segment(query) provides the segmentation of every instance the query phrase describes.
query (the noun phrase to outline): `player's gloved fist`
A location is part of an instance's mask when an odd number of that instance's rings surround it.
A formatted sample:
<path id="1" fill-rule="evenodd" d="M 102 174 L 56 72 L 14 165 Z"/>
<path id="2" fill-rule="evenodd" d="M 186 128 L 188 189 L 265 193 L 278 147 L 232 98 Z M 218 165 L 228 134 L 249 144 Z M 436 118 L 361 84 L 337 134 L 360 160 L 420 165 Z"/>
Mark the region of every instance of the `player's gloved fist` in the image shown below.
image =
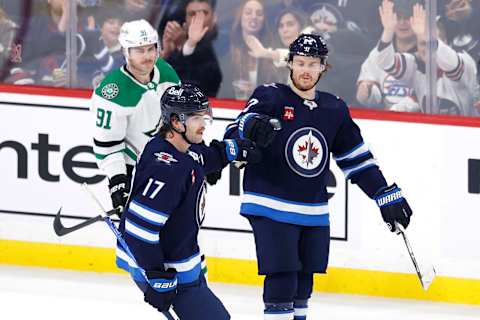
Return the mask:
<path id="1" fill-rule="evenodd" d="M 176 295 L 177 291 L 177 278 L 175 269 L 169 269 L 165 271 L 145 271 L 148 279 L 149 285 L 147 285 L 144 294 L 144 300 L 155 308 L 162 312 L 163 311 L 167 311 L 170 307 Z"/>
<path id="2" fill-rule="evenodd" d="M 113 208 L 120 208 L 119 212 L 123 211 L 123 207 L 124 208 L 127 201 L 130 189 L 130 183 L 127 175 L 123 174 L 119 174 L 112 177 L 109 181 L 109 188 L 112 201 Z"/>
<path id="3" fill-rule="evenodd" d="M 374 196 L 374 198 L 381 211 L 382 216 L 388 227 L 392 232 L 399 232 L 396 227 L 395 222 L 399 223 L 401 225 L 405 228 L 407 228 L 409 224 L 412 211 L 406 200 L 402 195 L 401 190 L 396 184 L 394 184 L 381 190 Z"/>
<path id="4" fill-rule="evenodd" d="M 208 174 L 206 174 L 206 179 L 209 185 L 215 185 L 220 178 L 221 178 L 222 172 L 220 169 L 219 171 L 215 171 Z"/>
<path id="5" fill-rule="evenodd" d="M 247 139 L 226 139 L 222 141 L 225 143 L 225 149 L 228 162 L 236 161 L 240 162 L 257 163 L 261 161 L 262 157 L 261 151 L 257 148 L 256 143 L 252 141 Z"/>
<path id="6" fill-rule="evenodd" d="M 275 137 L 278 131 L 281 130 L 281 124 L 279 120 L 266 115 L 259 114 L 253 113 L 248 113 L 239 118 L 239 132 L 240 138 L 246 138 L 251 140 L 255 142 L 259 147 L 263 148 L 267 147 L 271 144 Z"/>

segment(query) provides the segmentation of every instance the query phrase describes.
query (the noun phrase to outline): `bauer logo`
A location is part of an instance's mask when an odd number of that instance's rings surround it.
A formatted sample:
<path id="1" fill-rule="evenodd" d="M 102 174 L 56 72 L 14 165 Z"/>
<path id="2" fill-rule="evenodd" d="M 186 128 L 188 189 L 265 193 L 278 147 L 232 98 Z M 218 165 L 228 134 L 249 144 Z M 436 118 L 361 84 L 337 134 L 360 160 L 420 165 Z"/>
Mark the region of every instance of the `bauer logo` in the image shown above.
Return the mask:
<path id="1" fill-rule="evenodd" d="M 158 291 L 162 291 L 165 290 L 165 291 L 176 288 L 177 286 L 177 279 L 173 280 L 175 281 L 163 282 L 155 282 L 152 287 L 155 289 L 161 289 Z"/>

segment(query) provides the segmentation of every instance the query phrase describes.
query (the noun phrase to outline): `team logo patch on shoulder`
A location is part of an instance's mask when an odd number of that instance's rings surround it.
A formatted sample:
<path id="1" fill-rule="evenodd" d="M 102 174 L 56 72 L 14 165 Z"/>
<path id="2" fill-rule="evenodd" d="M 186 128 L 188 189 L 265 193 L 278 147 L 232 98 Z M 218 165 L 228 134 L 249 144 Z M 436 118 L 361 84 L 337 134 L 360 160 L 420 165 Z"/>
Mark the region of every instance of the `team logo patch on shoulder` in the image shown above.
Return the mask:
<path id="1" fill-rule="evenodd" d="M 171 154 L 164 152 L 160 152 L 158 153 L 154 153 L 157 159 L 156 160 L 160 162 L 163 162 L 167 164 L 171 164 L 173 162 L 178 162 Z"/>
<path id="2" fill-rule="evenodd" d="M 314 127 L 306 127 L 305 128 L 301 128 L 292 133 L 287 142 L 285 148 L 285 157 L 290 168 L 299 175 L 307 178 L 318 176 L 325 168 L 327 162 L 328 148 L 326 141 L 322 133 Z"/>
<path id="3" fill-rule="evenodd" d="M 103 97 L 109 100 L 110 100 L 114 98 L 118 95 L 119 91 L 119 87 L 114 83 L 109 83 L 102 88 L 101 92 Z"/>

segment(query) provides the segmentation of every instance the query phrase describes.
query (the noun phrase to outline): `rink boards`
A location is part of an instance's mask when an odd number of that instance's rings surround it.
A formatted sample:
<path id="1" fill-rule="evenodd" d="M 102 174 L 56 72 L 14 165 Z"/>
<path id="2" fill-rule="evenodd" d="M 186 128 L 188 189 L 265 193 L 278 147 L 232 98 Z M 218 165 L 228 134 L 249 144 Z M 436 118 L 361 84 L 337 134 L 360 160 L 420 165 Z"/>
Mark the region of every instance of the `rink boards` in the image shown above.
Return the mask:
<path id="1" fill-rule="evenodd" d="M 328 275 L 316 278 L 316 289 L 321 291 L 365 294 L 395 297 L 407 297 L 452 302 L 480 304 L 480 251 L 475 247 L 480 241 L 478 230 L 480 196 L 477 192 L 476 162 L 480 157 L 480 122 L 472 119 L 432 117 L 389 113 L 377 114 L 371 111 L 353 110 L 353 114 L 360 126 L 365 140 L 371 147 L 388 181 L 398 183 L 414 211 L 409 236 L 418 256 L 424 260 L 433 261 L 439 275 L 427 294 L 422 291 L 416 279 L 407 253 L 400 239 L 388 232 L 374 203 L 355 186 L 346 184 L 340 170 L 332 163 L 329 191 L 332 195 L 330 206 L 332 225 L 332 245 Z M 110 205 L 105 180 L 95 166 L 91 146 L 92 116 L 88 110 L 88 91 L 48 91 L 41 89 L 24 89 L 14 93 L 7 87 L 8 92 L 0 93 L 0 175 L 2 179 L 0 209 L 0 263 L 43 266 L 105 272 L 119 272 L 114 265 L 114 238 L 106 227 L 100 223 L 62 238 L 55 237 L 52 226 L 53 216 L 61 206 L 62 212 L 72 218 L 65 220 L 66 225 L 79 223 L 83 219 L 97 215 L 95 207 L 81 190 L 79 182 L 88 181 L 106 207 Z M 208 257 L 210 280 L 258 285 L 262 280 L 256 274 L 254 242 L 247 221 L 239 215 L 241 173 L 226 167 L 219 183 L 208 190 L 207 215 L 202 232 L 202 245 Z M 238 102 L 214 100 L 215 125 L 208 132 L 207 139 L 220 138 L 227 123 L 239 113 Z"/>

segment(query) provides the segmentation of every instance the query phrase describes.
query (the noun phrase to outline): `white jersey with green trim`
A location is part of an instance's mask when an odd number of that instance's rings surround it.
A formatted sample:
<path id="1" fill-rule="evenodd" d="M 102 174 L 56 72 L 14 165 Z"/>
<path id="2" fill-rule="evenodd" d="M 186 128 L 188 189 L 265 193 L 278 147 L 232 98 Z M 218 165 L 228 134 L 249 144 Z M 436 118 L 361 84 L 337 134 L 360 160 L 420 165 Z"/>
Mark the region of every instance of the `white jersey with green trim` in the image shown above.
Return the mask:
<path id="1" fill-rule="evenodd" d="M 174 69 L 165 61 L 158 58 L 154 67 L 152 80 L 146 84 L 140 83 L 126 70 L 124 66 L 110 73 L 94 91 L 92 95 L 90 109 L 94 118 L 94 150 L 99 168 L 110 178 L 118 174 L 126 174 L 126 164 L 135 165 L 136 159 L 148 141 L 157 130 L 160 118 L 160 99 L 165 90 L 172 85 L 179 84 L 180 80 Z"/>

